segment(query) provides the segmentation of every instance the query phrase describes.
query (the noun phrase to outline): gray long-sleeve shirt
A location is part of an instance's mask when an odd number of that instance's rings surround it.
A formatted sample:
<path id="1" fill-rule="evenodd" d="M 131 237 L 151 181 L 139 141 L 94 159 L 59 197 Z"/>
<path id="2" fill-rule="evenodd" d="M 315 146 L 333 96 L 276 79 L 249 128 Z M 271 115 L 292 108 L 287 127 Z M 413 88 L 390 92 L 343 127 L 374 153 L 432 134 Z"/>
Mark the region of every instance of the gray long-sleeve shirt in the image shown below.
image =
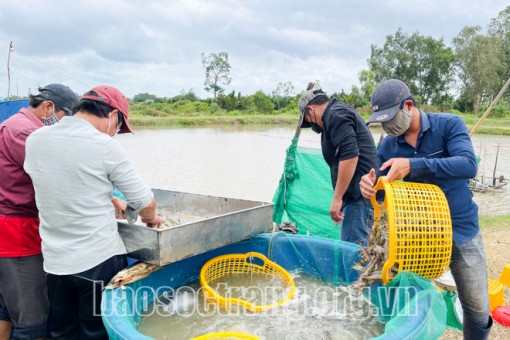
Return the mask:
<path id="1" fill-rule="evenodd" d="M 40 231 L 44 261 L 44 270 L 50 274 L 66 275 L 79 273 L 94 267 L 115 255 L 127 253 L 118 231 L 112 202 L 112 192 L 116 186 L 127 198 L 129 208 L 135 215 L 152 201 L 153 195 L 149 187 L 141 180 L 124 150 L 117 140 L 99 131 L 85 120 L 74 116 L 63 118 L 59 124 L 37 130 L 27 139 L 26 148 L 25 170 L 30 176 L 33 182 L 40 221 Z"/>

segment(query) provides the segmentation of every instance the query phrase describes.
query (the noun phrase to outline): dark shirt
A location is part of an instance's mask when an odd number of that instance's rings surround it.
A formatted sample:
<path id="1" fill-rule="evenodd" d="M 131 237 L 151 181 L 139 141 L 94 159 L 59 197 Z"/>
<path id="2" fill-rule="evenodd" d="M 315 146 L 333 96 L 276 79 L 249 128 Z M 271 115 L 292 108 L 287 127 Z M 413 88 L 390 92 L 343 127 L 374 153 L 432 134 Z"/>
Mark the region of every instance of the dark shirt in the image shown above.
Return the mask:
<path id="1" fill-rule="evenodd" d="M 323 115 L 323 131 L 321 137 L 321 145 L 324 158 L 330 168 L 331 179 L 333 187 L 335 189 L 338 176 L 339 166 L 340 161 L 347 160 L 358 156 L 358 161 L 354 175 L 342 199 L 344 205 L 350 200 L 358 199 L 361 195 L 359 184 L 361 177 L 370 171 L 370 169 L 375 168 L 377 159 L 375 144 L 372 136 L 363 119 L 358 112 L 348 105 L 340 102 L 336 99 L 332 99 L 326 108 Z"/>
<path id="2" fill-rule="evenodd" d="M 420 111 L 421 117 L 421 128 L 415 148 L 408 144 L 403 136 L 395 137 L 387 136 L 383 141 L 378 151 L 378 168 L 387 160 L 393 158 L 410 158 L 410 174 L 403 179 L 407 181 L 434 184 L 440 187 L 444 193 L 448 202 L 452 219 L 453 239 L 457 244 L 461 244 L 472 239 L 479 232 L 478 213 L 478 207 L 472 199 L 472 193 L 468 186 L 468 179 L 475 177 L 477 173 L 477 164 L 472 143 L 467 129 L 463 121 L 456 115 L 443 113 L 431 114 L 426 114 Z M 378 171 L 377 176 L 387 174 L 387 170 L 382 173 Z"/>

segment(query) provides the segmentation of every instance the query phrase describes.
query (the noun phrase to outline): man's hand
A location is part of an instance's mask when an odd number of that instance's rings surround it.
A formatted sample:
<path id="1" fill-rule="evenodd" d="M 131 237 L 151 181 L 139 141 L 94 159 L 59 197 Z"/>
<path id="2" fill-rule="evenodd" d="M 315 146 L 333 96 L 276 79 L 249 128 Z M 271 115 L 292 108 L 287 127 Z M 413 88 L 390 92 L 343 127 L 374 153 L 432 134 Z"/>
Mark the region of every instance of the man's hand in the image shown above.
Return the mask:
<path id="1" fill-rule="evenodd" d="M 164 223 L 163 219 L 162 219 L 157 215 L 155 215 L 155 217 L 151 219 L 146 219 L 142 218 L 141 220 L 142 222 L 147 224 L 147 227 L 152 228 L 157 228 L 162 224 Z"/>
<path id="2" fill-rule="evenodd" d="M 389 167 L 391 167 L 386 177 L 387 181 L 392 182 L 390 181 L 398 180 L 402 179 L 410 173 L 410 163 L 409 159 L 405 158 L 392 158 L 381 165 L 380 171 L 383 171 Z"/>
<path id="3" fill-rule="evenodd" d="M 375 185 L 376 175 L 375 170 L 371 169 L 369 173 L 361 177 L 360 184 L 360 190 L 363 197 L 367 199 L 371 199 L 377 191 L 372 187 Z"/>
<path id="4" fill-rule="evenodd" d="M 116 197 L 113 197 L 112 200 L 112 204 L 114 205 L 115 213 L 115 218 L 118 219 L 126 219 L 125 211 L 127 207 L 127 202 L 124 201 Z"/>
<path id="5" fill-rule="evenodd" d="M 343 221 L 344 217 L 344 213 L 341 211 L 343 202 L 341 198 L 339 199 L 334 198 L 331 205 L 330 210 L 330 216 L 333 221 L 337 225 Z"/>

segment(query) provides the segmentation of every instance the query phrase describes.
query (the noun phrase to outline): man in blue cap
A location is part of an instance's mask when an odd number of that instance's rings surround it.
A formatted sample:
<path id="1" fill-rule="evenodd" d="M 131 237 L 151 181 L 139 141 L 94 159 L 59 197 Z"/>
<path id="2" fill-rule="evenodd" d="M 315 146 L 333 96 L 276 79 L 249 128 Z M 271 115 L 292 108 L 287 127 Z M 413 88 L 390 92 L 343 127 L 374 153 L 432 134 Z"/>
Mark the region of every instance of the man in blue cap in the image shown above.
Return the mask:
<path id="1" fill-rule="evenodd" d="M 43 270 L 43 261 L 41 253 L 41 240 L 39 234 L 39 221 L 32 181 L 23 168 L 25 157 L 25 146 L 27 137 L 42 126 L 55 124 L 65 115 L 72 115 L 72 108 L 77 102 L 77 96 L 69 87 L 59 84 L 51 84 L 39 89 L 39 93 L 30 97 L 29 108 L 23 108 L 0 125 L 0 295 L 0 339 L 29 339 L 44 338 L 47 333 L 47 321 L 49 305 L 47 294 L 46 276 Z"/>
<path id="2" fill-rule="evenodd" d="M 453 245 L 450 265 L 464 313 L 463 330 L 465 339 L 488 339 L 492 324 L 492 319 L 489 315 L 488 280 L 486 258 L 478 221 L 478 208 L 468 187 L 468 179 L 475 177 L 477 173 L 477 164 L 471 140 L 464 122 L 456 115 L 443 113 L 429 114 L 419 110 L 406 84 L 394 78 L 380 83 L 371 96 L 372 115 L 366 124 L 381 123 L 383 129 L 388 135 L 382 142 L 377 153 L 378 161 L 377 170 L 373 169 L 360 180 L 361 191 L 364 197 L 371 198 L 375 194 L 374 185 L 378 176 L 386 175 L 388 181 L 403 179 L 407 181 L 434 184 L 440 187 L 447 198 L 451 215 L 453 231 Z"/>

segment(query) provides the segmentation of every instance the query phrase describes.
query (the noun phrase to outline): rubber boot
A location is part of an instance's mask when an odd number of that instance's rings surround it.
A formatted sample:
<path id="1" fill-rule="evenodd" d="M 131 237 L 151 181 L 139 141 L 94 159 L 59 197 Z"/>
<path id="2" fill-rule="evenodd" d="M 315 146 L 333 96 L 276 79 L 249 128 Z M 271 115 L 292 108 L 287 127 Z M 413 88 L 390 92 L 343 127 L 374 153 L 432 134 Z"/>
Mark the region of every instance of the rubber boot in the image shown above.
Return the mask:
<path id="1" fill-rule="evenodd" d="M 484 329 L 480 328 L 478 325 L 473 323 L 468 319 L 464 318 L 463 325 L 463 330 L 464 340 L 485 340 L 489 339 L 489 334 L 491 330 L 493 324 L 493 320 L 491 316 L 489 316 L 489 321 L 487 327 Z"/>

